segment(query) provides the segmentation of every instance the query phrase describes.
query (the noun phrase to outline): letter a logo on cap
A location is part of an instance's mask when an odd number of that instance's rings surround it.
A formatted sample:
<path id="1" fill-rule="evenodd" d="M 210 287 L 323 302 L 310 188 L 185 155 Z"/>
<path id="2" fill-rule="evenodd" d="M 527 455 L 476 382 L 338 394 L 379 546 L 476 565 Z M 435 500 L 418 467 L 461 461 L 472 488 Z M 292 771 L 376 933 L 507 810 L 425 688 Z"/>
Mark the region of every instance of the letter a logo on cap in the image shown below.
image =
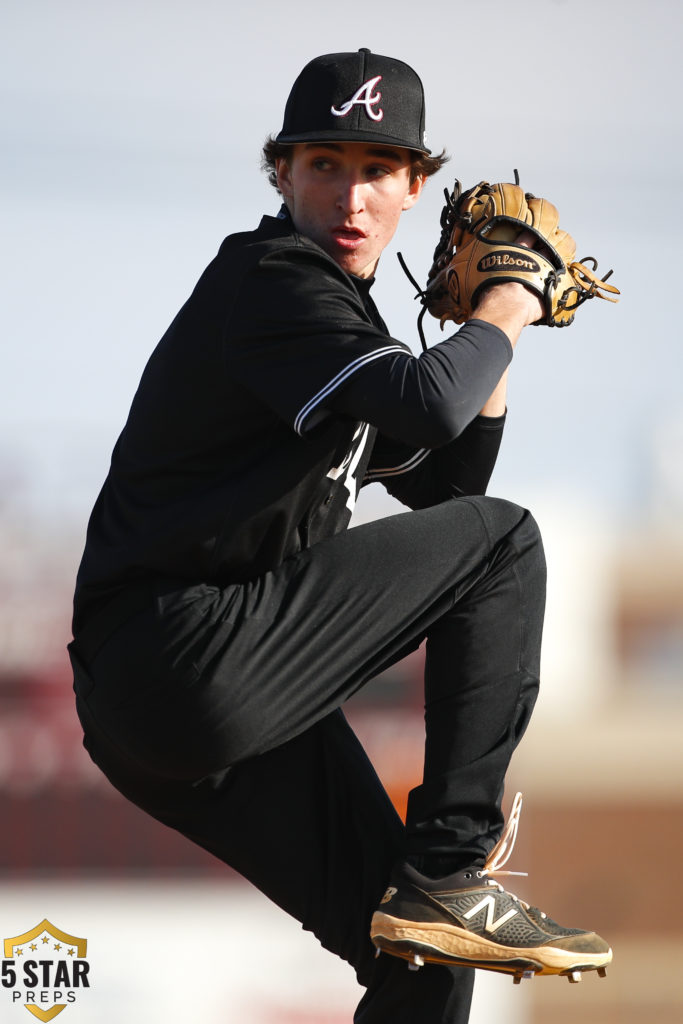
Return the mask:
<path id="1" fill-rule="evenodd" d="M 377 92 L 373 95 L 373 90 L 383 76 L 379 75 L 364 83 L 354 94 L 350 99 L 341 104 L 339 108 L 331 106 L 331 113 L 336 116 L 341 117 L 346 116 L 352 109 L 355 105 L 364 106 L 367 116 L 375 121 L 380 121 L 383 117 L 383 109 L 372 110 L 381 100 L 381 93 Z"/>

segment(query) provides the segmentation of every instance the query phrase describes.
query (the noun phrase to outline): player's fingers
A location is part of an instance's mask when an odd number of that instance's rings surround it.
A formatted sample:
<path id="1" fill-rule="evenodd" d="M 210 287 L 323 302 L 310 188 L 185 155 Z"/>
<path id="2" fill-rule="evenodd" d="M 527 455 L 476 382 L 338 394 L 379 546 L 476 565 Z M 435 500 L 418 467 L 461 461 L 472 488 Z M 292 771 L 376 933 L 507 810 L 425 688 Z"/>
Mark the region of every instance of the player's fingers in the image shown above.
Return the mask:
<path id="1" fill-rule="evenodd" d="M 524 228 L 515 239 L 515 244 L 534 250 L 542 255 L 547 259 L 551 256 L 551 250 L 542 238 L 534 232 Z"/>
<path id="2" fill-rule="evenodd" d="M 538 237 L 532 232 L 528 230 L 522 230 L 515 240 L 516 244 L 529 248 L 534 248 L 538 243 Z"/>

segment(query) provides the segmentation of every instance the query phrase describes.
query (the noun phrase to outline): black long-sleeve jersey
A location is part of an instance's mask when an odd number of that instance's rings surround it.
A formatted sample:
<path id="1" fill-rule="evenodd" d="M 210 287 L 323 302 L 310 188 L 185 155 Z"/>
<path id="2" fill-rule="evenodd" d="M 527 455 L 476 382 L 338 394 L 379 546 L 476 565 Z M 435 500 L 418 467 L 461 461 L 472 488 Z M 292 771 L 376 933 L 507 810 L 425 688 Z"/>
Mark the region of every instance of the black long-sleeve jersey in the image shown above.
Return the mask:
<path id="1" fill-rule="evenodd" d="M 359 487 L 377 479 L 410 508 L 425 507 L 457 494 L 484 493 L 497 456 L 504 420 L 477 415 L 510 361 L 513 349 L 503 331 L 476 319 L 417 358 L 404 343 L 391 337 L 370 295 L 371 282 L 347 275 L 322 249 L 297 232 L 286 213 L 276 217 L 264 217 L 256 231 L 229 236 L 154 351 L 144 371 L 126 423 L 112 454 L 111 467 L 91 515 L 75 596 L 74 631 L 92 609 L 128 583 L 160 575 L 193 582 L 229 583 L 255 578 L 304 548 L 347 528 Z"/>

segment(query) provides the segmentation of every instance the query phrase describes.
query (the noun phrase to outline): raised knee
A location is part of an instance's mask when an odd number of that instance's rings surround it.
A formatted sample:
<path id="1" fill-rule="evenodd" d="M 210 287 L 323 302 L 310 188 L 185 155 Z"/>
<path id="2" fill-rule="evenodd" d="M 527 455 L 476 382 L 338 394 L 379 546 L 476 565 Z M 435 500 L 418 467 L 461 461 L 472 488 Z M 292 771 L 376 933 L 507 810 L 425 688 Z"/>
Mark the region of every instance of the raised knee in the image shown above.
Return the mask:
<path id="1" fill-rule="evenodd" d="M 506 540 L 514 546 L 521 556 L 525 556 L 530 565 L 530 570 L 545 580 L 546 566 L 541 531 L 535 519 L 529 510 L 505 499 L 485 496 L 476 496 L 463 499 L 475 505 L 484 523 L 491 541 L 494 546 L 502 541 Z"/>
<path id="2" fill-rule="evenodd" d="M 485 496 L 469 496 L 461 500 L 473 505 L 477 510 L 483 521 L 492 540 L 496 542 L 501 539 L 515 529 L 523 529 L 531 533 L 535 531 L 540 541 L 540 532 L 537 525 L 530 512 L 524 508 L 506 499 Z"/>

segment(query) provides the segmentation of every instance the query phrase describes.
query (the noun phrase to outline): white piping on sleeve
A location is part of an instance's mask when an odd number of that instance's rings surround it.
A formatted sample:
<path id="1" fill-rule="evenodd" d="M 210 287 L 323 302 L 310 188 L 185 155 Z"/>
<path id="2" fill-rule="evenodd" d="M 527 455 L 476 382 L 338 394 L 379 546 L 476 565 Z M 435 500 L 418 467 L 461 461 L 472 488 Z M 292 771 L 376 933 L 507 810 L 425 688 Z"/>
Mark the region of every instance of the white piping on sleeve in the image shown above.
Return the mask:
<path id="1" fill-rule="evenodd" d="M 378 358 L 391 353 L 401 353 L 405 354 L 406 350 L 403 346 L 393 345 L 378 349 L 357 358 L 344 368 L 304 405 L 297 415 L 294 424 L 295 432 L 302 435 L 304 422 L 317 406 L 357 370 L 368 363 Z"/>
<path id="2" fill-rule="evenodd" d="M 366 482 L 371 482 L 388 477 L 404 474 L 411 471 L 419 465 L 430 453 L 430 449 L 420 449 L 412 455 L 410 459 L 399 465 L 392 467 L 374 469 L 368 472 L 365 478 Z"/>

